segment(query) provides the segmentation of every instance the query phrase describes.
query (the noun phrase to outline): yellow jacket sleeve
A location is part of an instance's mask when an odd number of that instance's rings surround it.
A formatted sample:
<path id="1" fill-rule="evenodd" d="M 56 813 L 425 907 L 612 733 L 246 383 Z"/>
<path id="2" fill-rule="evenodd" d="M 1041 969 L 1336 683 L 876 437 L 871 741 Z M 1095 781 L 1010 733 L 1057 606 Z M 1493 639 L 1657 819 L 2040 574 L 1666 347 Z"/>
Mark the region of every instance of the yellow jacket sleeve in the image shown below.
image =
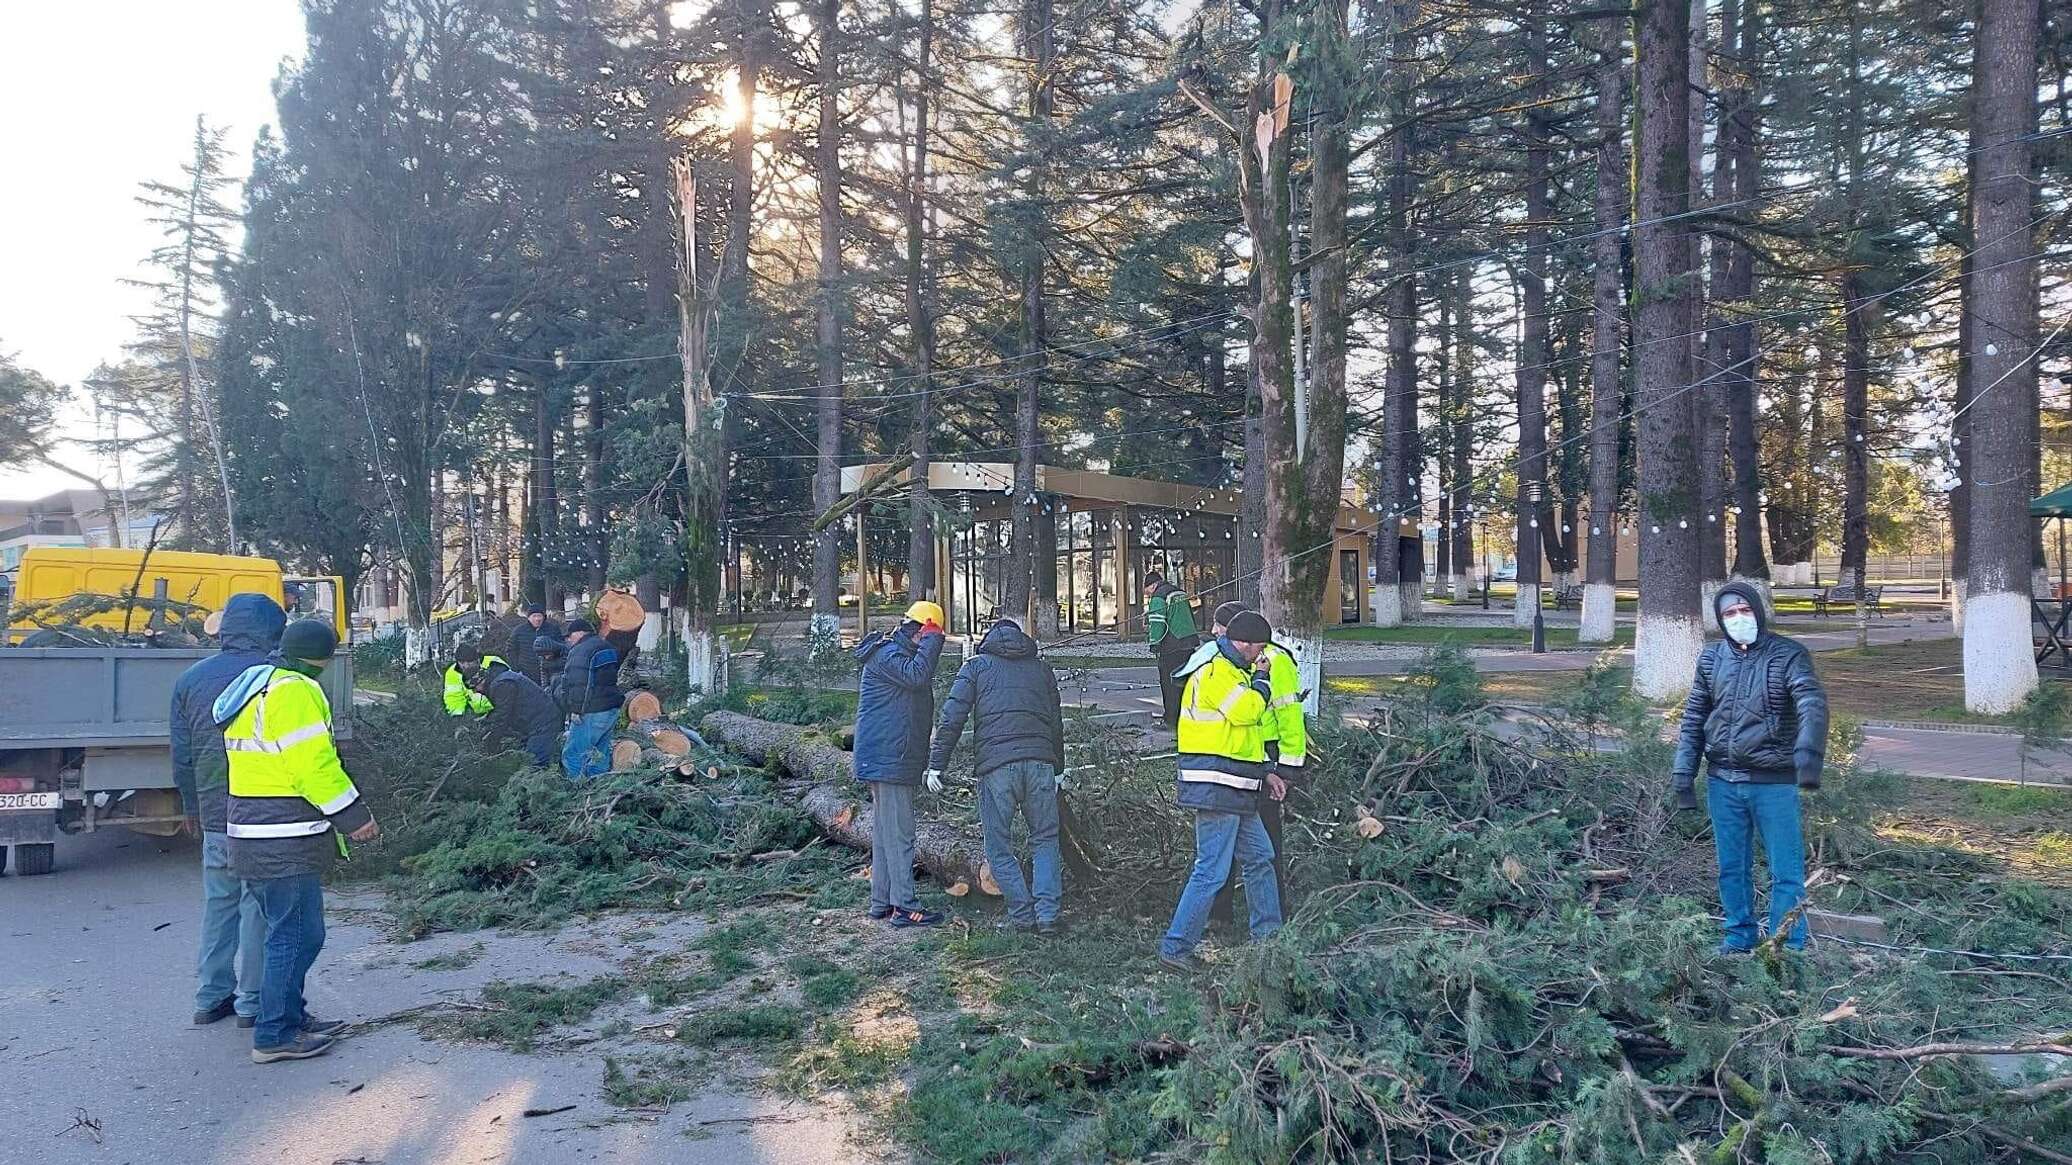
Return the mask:
<path id="1" fill-rule="evenodd" d="M 277 760 L 282 770 L 291 775 L 295 792 L 333 821 L 335 827 L 347 833 L 362 826 L 372 815 L 361 802 L 359 790 L 344 769 L 331 732 L 331 716 L 326 697 L 314 682 L 280 684 L 268 693 L 267 724 L 280 748 Z"/>
<path id="2" fill-rule="evenodd" d="M 1269 710 L 1279 753 L 1278 764 L 1290 768 L 1302 768 L 1306 759 L 1306 718 L 1300 690 L 1300 674 L 1292 654 L 1277 647 L 1269 647 L 1273 654 L 1270 675 L 1271 696 Z"/>

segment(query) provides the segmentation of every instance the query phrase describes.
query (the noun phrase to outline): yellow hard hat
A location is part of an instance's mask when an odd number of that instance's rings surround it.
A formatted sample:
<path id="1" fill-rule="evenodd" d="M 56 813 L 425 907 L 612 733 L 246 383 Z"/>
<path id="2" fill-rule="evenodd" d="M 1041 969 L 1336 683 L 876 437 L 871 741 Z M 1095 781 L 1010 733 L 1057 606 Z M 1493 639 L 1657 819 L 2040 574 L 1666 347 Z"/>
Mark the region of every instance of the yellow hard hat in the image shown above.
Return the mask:
<path id="1" fill-rule="evenodd" d="M 912 603 L 905 613 L 905 618 L 910 621 L 924 624 L 933 623 L 939 626 L 944 625 L 945 615 L 942 607 L 935 602 L 923 600 Z"/>

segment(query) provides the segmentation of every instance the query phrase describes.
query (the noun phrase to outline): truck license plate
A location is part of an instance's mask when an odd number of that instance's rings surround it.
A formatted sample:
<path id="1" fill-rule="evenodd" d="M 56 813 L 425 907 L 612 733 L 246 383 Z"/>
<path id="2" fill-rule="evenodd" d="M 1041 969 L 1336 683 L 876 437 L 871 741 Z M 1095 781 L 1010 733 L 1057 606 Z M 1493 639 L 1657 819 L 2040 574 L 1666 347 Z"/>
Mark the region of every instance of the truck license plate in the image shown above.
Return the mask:
<path id="1" fill-rule="evenodd" d="M 19 810 L 25 811 L 38 810 L 57 810 L 60 806 L 60 793 L 56 791 L 31 793 L 8 793 L 0 794 L 0 811 Z"/>

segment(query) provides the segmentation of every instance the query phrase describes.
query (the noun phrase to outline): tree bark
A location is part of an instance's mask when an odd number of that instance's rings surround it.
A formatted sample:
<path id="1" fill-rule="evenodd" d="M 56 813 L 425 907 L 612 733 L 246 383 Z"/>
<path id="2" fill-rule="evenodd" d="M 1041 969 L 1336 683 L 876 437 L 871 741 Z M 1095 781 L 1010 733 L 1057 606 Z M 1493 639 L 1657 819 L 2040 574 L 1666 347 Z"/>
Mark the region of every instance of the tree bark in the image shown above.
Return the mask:
<path id="1" fill-rule="evenodd" d="M 1472 479 L 1472 450 L 1475 437 L 1475 419 L 1473 273 L 1468 263 L 1456 267 L 1449 289 L 1454 301 L 1454 393 L 1456 422 L 1450 434 L 1451 448 L 1444 453 L 1452 462 L 1452 509 L 1455 519 L 1453 558 L 1455 562 L 1453 596 L 1456 602 L 1466 601 L 1469 582 L 1480 575 L 1484 566 L 1477 563 L 1474 540 L 1474 483 Z"/>
<path id="2" fill-rule="evenodd" d="M 816 455 L 813 491 L 815 509 L 823 514 L 840 500 L 840 470 L 844 366 L 842 339 L 843 305 L 840 122 L 841 59 L 840 0 L 822 0 L 819 8 L 820 58 L 815 72 L 818 91 L 818 138 L 816 152 L 820 245 L 817 278 L 816 348 L 819 389 L 816 411 Z M 811 643 L 819 650 L 832 643 L 837 632 L 840 585 L 841 529 L 832 523 L 814 534 Z"/>
<path id="3" fill-rule="evenodd" d="M 1417 301 L 1409 213 L 1416 192 L 1411 162 L 1414 134 L 1409 77 L 1408 5 L 1397 5 L 1394 10 L 1393 53 L 1398 64 L 1390 81 L 1389 107 L 1392 126 L 1387 203 L 1389 282 L 1383 298 L 1387 311 L 1386 356 L 1378 525 L 1375 536 L 1373 610 L 1377 626 L 1389 627 L 1416 620 L 1419 604 L 1411 586 L 1421 581 L 1420 574 L 1405 575 L 1404 537 L 1419 525 L 1419 469 L 1416 455 L 1418 394 L 1416 354 Z M 1321 371 L 1325 357 L 1320 293 L 1316 367 Z M 1341 304 L 1344 263 L 1338 260 L 1336 270 Z M 1338 355 L 1341 380 L 1343 359 L 1342 323 Z M 1313 243 L 1321 253 L 1327 245 L 1320 235 Z"/>
<path id="4" fill-rule="evenodd" d="M 1541 527 L 1551 513 L 1551 493 L 1547 474 L 1545 388 L 1549 361 L 1548 276 L 1548 226 L 1551 216 L 1551 194 L 1549 129 L 1539 109 L 1526 112 L 1524 257 L 1513 266 L 1522 304 L 1522 322 L 1516 374 L 1518 454 L 1515 537 L 1517 560 L 1514 623 L 1521 628 L 1530 627 L 1540 606 L 1542 575 Z M 1532 75 L 1530 93 L 1537 97 L 1545 93 L 1547 56 L 1543 8 L 1536 2 L 1526 15 L 1527 63 Z"/>
<path id="5" fill-rule="evenodd" d="M 1617 522 L 1621 451 L 1620 432 L 1624 398 L 1620 344 L 1624 321 L 1624 259 L 1619 227 L 1626 221 L 1628 169 L 1624 145 L 1626 76 L 1621 27 L 1608 20 L 1599 29 L 1595 122 L 1597 141 L 1593 255 L 1589 501 L 1589 535 L 1586 545 L 1585 587 L 1578 641 L 1607 644 L 1614 639 L 1616 620 Z"/>
<path id="6" fill-rule="evenodd" d="M 1638 190 L 1634 231 L 1637 310 L 1634 341 L 1637 351 L 1640 483 L 1640 606 L 1635 646 L 1634 691 L 1647 700 L 1671 700 L 1688 689 L 1703 641 L 1696 531 L 1690 524 L 1696 515 L 1696 412 L 1687 379 L 1690 365 L 1686 322 L 1692 318 L 1688 279 L 1694 265 L 1689 230 L 1682 217 L 1688 210 L 1689 8 L 1680 0 L 1649 0 L 1638 12 L 1637 154 Z"/>
<path id="7" fill-rule="evenodd" d="M 783 794 L 800 804 L 830 838 L 845 845 L 869 852 L 873 812 L 863 787 L 854 776 L 853 757 L 815 729 L 767 722 L 733 712 L 719 711 L 708 714 L 700 725 L 705 738 L 724 745 L 753 764 L 776 766 L 789 776 L 778 783 Z M 915 849 L 917 863 L 945 887 L 985 885 L 983 839 L 938 818 L 923 815 L 916 824 Z"/>
<path id="8" fill-rule="evenodd" d="M 1735 548 L 1732 575 L 1768 585 L 1769 569 L 1763 545 L 1760 439 L 1757 427 L 1757 364 L 1756 325 L 1753 320 L 1754 256 L 1750 247 L 1722 235 L 1713 244 L 1729 258 L 1723 279 L 1714 283 L 1714 300 L 1725 305 L 1722 385 L 1728 408 L 1730 460 L 1732 465 Z M 1757 157 L 1759 68 L 1763 50 L 1760 37 L 1760 0 L 1722 0 L 1722 54 L 1730 81 L 1722 95 L 1719 157 L 1732 168 L 1732 183 L 1727 196 L 1741 208 L 1757 197 L 1759 173 Z"/>
<path id="9" fill-rule="evenodd" d="M 1054 95 L 1053 63 L 1054 35 L 1051 0 L 1027 0 L 1023 22 L 1024 52 L 1030 63 L 1029 114 L 1024 137 L 1028 152 L 1027 211 L 1019 260 L 1021 329 L 1015 422 L 1016 457 L 1011 505 L 1011 556 L 1003 585 L 1003 609 L 1026 616 L 1034 630 L 1036 610 L 1034 578 L 1038 541 L 1036 524 L 1046 517 L 1036 496 L 1040 399 L 1045 357 L 1044 276 L 1047 257 L 1047 177 L 1050 125 Z"/>
<path id="10" fill-rule="evenodd" d="M 2039 11 L 2033 0 L 1983 0 L 1976 47 L 1973 139 L 1979 149 L 1973 231 L 1979 243 L 1966 313 L 1975 316 L 1970 363 L 1973 380 L 1965 458 L 1971 466 L 1967 586 L 1964 643 L 1966 707 L 1976 713 L 2006 713 L 2019 707 L 2038 683 L 2031 641 L 2032 537 L 2027 507 L 2037 385 L 2034 344 L 2038 307 L 2032 220 L 2030 131 L 2035 119 Z"/>
<path id="11" fill-rule="evenodd" d="M 914 456 L 909 497 L 909 543 L 907 585 L 910 599 L 936 599 L 935 540 L 929 485 L 932 414 L 932 368 L 935 344 L 932 279 L 926 269 L 929 127 L 932 45 L 934 28 L 932 0 L 921 0 L 913 100 L 914 120 L 905 191 L 905 296 L 910 348 L 909 358 L 915 405 L 910 442 Z M 858 520 L 863 521 L 866 513 L 859 509 Z"/>

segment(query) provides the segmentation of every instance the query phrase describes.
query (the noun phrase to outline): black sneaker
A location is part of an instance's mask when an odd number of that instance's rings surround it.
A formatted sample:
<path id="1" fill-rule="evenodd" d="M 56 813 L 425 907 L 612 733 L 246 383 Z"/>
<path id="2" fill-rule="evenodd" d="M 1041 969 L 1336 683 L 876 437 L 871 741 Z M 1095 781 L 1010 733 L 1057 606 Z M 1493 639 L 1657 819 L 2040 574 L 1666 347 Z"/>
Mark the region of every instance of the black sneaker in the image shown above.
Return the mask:
<path id="1" fill-rule="evenodd" d="M 256 1016 L 238 1015 L 236 1019 L 236 1026 L 241 1029 L 253 1029 L 256 1025 Z"/>
<path id="2" fill-rule="evenodd" d="M 892 906 L 872 907 L 867 910 L 867 916 L 873 920 L 883 920 L 891 917 L 894 912 Z"/>
<path id="3" fill-rule="evenodd" d="M 1170 955 L 1160 951 L 1156 957 L 1159 964 L 1166 968 L 1182 974 L 1192 974 L 1202 970 L 1203 964 L 1191 955 Z"/>
<path id="4" fill-rule="evenodd" d="M 226 997 L 210 1008 L 193 1012 L 192 1023 L 197 1026 L 213 1024 L 234 1015 L 234 997 Z"/>
<path id="5" fill-rule="evenodd" d="M 332 1038 L 324 1036 L 311 1036 L 307 1034 L 299 1034 L 289 1043 L 267 1048 L 255 1047 L 250 1054 L 253 1063 L 264 1064 L 284 1060 L 297 1060 L 317 1057 L 327 1053 L 335 1042 Z"/>
<path id="6" fill-rule="evenodd" d="M 904 908 L 893 911 L 890 922 L 894 928 L 929 927 L 940 925 L 944 920 L 944 914 L 917 908 Z"/>
<path id="7" fill-rule="evenodd" d="M 1047 938 L 1060 936 L 1064 931 L 1064 924 L 1058 920 L 1039 921 L 1035 929 L 1038 936 Z"/>
<path id="8" fill-rule="evenodd" d="M 306 1036 L 333 1037 L 348 1025 L 346 1020 L 320 1020 L 306 1013 L 299 1030 Z"/>

